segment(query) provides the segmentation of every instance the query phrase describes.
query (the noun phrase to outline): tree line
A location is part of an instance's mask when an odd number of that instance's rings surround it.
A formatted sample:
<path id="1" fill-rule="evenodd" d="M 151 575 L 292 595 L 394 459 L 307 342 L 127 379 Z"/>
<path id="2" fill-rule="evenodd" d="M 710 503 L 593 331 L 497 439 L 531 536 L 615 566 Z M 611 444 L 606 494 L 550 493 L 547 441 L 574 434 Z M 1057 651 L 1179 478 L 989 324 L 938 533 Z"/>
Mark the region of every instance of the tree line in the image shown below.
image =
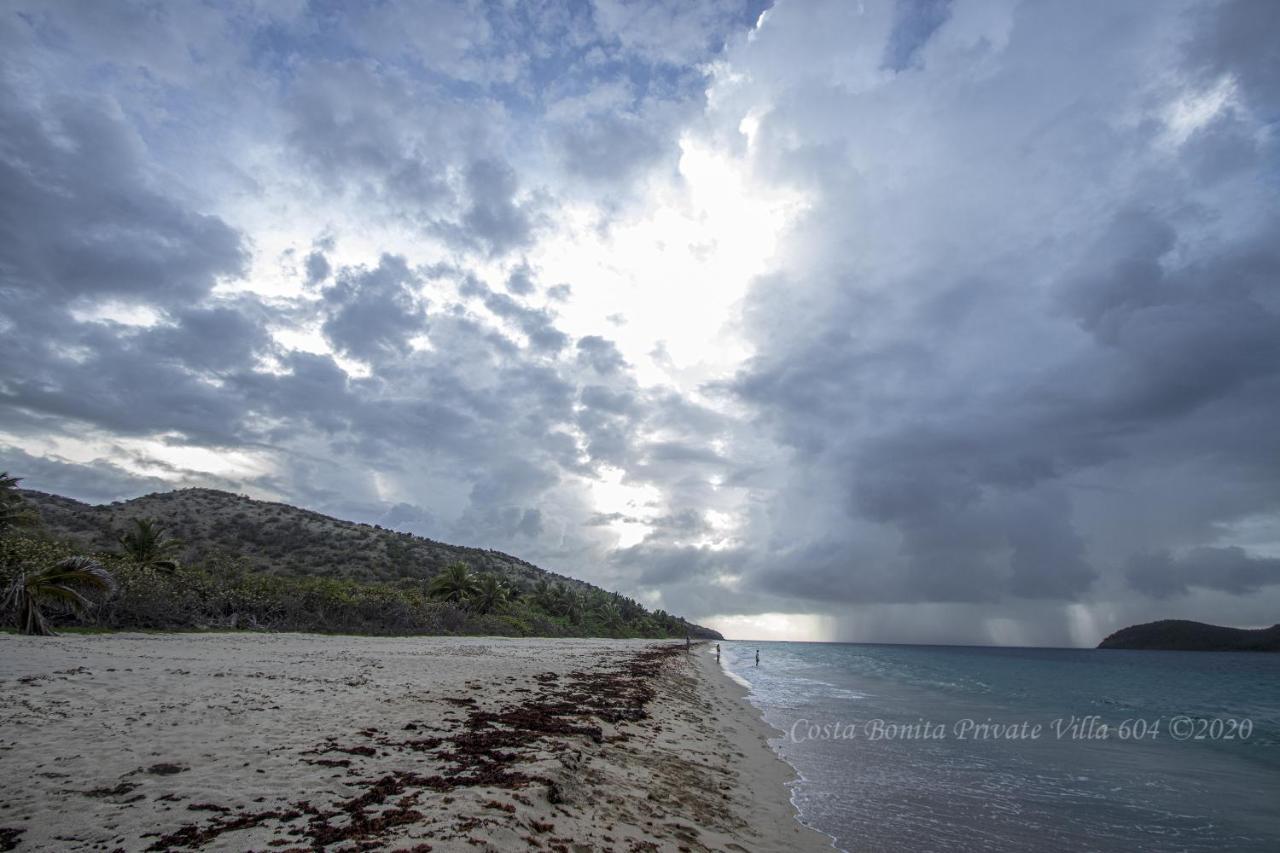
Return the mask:
<path id="1" fill-rule="evenodd" d="M 187 547 L 154 519 L 136 518 L 118 532 L 116 549 L 85 554 L 76 542 L 48 534 L 18 492 L 19 479 L 0 472 L 0 617 L 23 633 L 46 634 L 71 626 L 108 629 L 246 629 L 399 635 L 469 634 L 526 636 L 683 637 L 700 629 L 661 610 L 651 612 L 629 597 L 582 585 L 510 577 L 499 571 L 476 571 L 464 561 L 454 562 L 429 579 L 405 578 L 385 582 L 257 572 L 246 558 L 220 551 L 187 563 L 180 558 Z"/>

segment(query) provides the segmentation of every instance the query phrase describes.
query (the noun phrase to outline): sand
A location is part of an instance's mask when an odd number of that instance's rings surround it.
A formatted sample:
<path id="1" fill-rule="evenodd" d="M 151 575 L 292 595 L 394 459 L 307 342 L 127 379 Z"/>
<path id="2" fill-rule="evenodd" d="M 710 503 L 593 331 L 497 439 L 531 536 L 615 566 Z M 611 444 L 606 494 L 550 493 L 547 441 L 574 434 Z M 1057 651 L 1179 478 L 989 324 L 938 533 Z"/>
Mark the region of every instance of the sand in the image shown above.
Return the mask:
<path id="1" fill-rule="evenodd" d="M 768 729 L 703 646 L 691 654 L 643 641 L 468 638 L 378 638 L 275 634 L 117 634 L 31 638 L 0 634 L 0 850 L 688 850 L 830 850 L 828 839 L 796 822 L 787 785 L 794 773 L 767 746 Z"/>

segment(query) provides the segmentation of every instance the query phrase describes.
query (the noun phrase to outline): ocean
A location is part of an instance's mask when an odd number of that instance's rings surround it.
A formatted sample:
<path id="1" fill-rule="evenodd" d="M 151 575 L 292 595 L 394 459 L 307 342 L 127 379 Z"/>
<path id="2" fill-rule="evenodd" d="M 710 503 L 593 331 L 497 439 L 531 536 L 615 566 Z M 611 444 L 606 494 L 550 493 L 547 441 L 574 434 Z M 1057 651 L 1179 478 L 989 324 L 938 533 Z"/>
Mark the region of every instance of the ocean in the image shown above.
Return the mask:
<path id="1" fill-rule="evenodd" d="M 1280 655 L 1059 649 L 724 642 L 722 667 L 750 688 L 749 699 L 782 734 L 771 743 L 799 774 L 792 796 L 804 822 L 834 837 L 836 847 L 849 851 L 1280 851 Z"/>

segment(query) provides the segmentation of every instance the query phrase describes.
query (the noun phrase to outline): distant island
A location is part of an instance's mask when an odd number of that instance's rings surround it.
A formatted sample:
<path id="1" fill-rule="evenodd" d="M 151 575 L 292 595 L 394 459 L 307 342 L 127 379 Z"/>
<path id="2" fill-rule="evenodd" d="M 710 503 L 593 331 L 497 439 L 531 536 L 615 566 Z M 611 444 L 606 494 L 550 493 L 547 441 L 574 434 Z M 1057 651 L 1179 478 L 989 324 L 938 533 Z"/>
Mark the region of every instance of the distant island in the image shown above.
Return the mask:
<path id="1" fill-rule="evenodd" d="M 1107 637 L 1098 645 L 1100 649 L 1162 650 L 1197 651 L 1249 651 L 1280 652 L 1280 623 L 1264 629 L 1242 629 L 1212 625 L 1186 620 L 1162 620 L 1123 628 Z"/>

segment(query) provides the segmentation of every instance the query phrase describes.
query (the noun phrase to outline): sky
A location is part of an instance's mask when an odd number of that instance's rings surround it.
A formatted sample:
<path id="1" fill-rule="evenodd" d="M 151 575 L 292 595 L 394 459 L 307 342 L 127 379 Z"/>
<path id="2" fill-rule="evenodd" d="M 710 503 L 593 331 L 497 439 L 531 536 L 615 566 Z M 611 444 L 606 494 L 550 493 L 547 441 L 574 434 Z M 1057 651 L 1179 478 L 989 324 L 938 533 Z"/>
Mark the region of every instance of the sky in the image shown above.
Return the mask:
<path id="1" fill-rule="evenodd" d="M 1166 617 L 1260 627 L 1280 614 L 1280 41 L 1280 2 L 1002 0 L 430 2 L 0 0 L 0 465 L 34 488 L 100 503 L 188 485 L 221 488 L 461 544 L 496 548 L 744 638 L 1088 646 L 1124 625 Z"/>

